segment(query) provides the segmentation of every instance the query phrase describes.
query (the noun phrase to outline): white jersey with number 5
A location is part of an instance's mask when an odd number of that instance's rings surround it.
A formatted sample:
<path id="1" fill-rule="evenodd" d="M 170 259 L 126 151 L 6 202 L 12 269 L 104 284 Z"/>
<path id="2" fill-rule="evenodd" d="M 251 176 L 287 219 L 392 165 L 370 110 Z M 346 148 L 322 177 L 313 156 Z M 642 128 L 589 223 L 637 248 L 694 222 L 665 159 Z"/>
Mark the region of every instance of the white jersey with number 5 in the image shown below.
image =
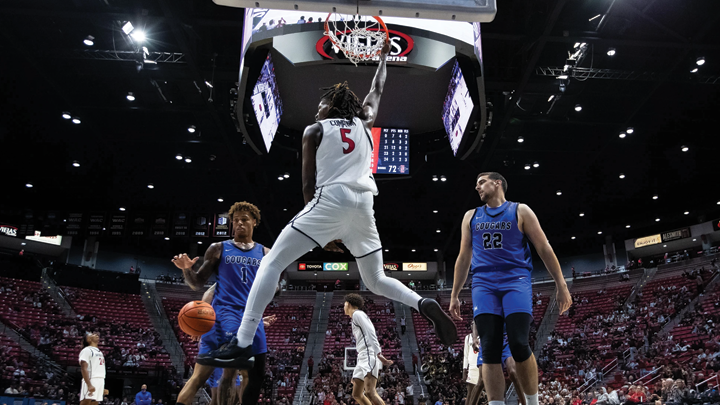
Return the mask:
<path id="1" fill-rule="evenodd" d="M 97 347 L 87 346 L 80 351 L 79 360 L 80 362 L 85 361 L 88 365 L 88 371 L 90 379 L 99 378 L 106 378 L 105 360 L 102 353 Z"/>
<path id="2" fill-rule="evenodd" d="M 322 127 L 323 133 L 321 141 L 316 153 L 316 187 L 320 187 L 335 184 L 341 184 L 359 191 L 369 191 L 377 196 L 378 190 L 371 169 L 371 162 L 373 150 L 373 143 L 371 135 L 360 118 L 354 116 L 353 120 L 347 120 L 340 118 L 334 118 L 317 121 Z"/>

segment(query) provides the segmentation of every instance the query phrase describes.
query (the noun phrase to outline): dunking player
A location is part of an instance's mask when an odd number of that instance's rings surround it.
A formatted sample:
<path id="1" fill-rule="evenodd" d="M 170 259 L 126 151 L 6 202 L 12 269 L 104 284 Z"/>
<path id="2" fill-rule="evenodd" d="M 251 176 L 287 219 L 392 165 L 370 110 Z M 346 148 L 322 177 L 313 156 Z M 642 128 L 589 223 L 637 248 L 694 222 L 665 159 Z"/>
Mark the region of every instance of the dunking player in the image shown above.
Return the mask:
<path id="1" fill-rule="evenodd" d="M 199 258 L 190 259 L 186 254 L 175 256 L 172 262 L 182 270 L 186 283 L 195 290 L 202 288 L 212 274 L 216 274 L 217 286 L 213 301 L 213 307 L 216 313 L 216 323 L 211 331 L 202 336 L 199 353 L 207 353 L 218 348 L 232 339 L 244 315 L 248 294 L 257 276 L 258 268 L 270 249 L 253 241 L 253 230 L 259 223 L 261 218 L 259 209 L 255 205 L 245 202 L 237 202 L 230 208 L 229 213 L 233 226 L 233 239 L 211 244 L 206 252 L 203 263 L 196 272 L 192 268 Z M 261 324 L 251 338 L 251 351 L 256 360 L 253 366 L 248 368 L 248 377 L 251 382 L 243 392 L 242 403 L 253 404 L 257 402 L 265 375 L 266 341 L 264 328 Z M 177 403 L 181 405 L 190 404 L 197 391 L 214 372 L 214 368 L 205 366 L 198 361 L 192 376 L 178 396 Z M 223 373 L 218 392 L 218 404 L 233 403 L 237 370 L 233 368 L 226 368 Z"/>
<path id="2" fill-rule="evenodd" d="M 441 341 L 448 346 L 457 340 L 457 331 L 453 322 L 436 301 L 422 298 L 396 279 L 386 277 L 383 270 L 382 249 L 373 214 L 373 195 L 377 195 L 377 188 L 370 167 L 373 146 L 370 132 L 378 112 L 378 108 L 386 76 L 386 57 L 391 46 L 387 43 L 381 51 L 380 62 L 369 93 L 362 103 L 345 83 L 333 85 L 321 98 L 315 124 L 306 127 L 303 137 L 303 192 L 306 206 L 282 231 L 269 254 L 263 261 L 247 301 L 246 312 L 238 332 L 236 345 L 228 345 L 218 350 L 198 356 L 197 363 L 221 367 L 251 368 L 254 362 L 250 345 L 265 308 L 270 301 L 281 272 L 292 262 L 316 246 L 338 251 L 334 241 L 341 240 L 355 256 L 362 279 L 372 292 L 406 304 L 430 319 Z"/>
<path id="3" fill-rule="evenodd" d="M 497 172 L 486 172 L 478 175 L 475 188 L 485 205 L 465 213 L 462 224 L 462 233 L 460 250 L 455 267 L 454 285 L 451 298 L 450 311 L 454 318 L 460 320 L 460 305 L 458 297 L 467 277 L 469 269 L 472 268 L 472 293 L 475 324 L 481 326 L 478 331 L 482 348 L 483 367 L 482 374 L 490 405 L 504 405 L 504 378 L 501 365 L 503 344 L 503 328 L 507 330 L 509 348 L 516 363 L 518 380 L 529 405 L 538 405 L 538 383 L 537 364 L 529 344 L 529 332 L 532 319 L 532 291 L 531 282 L 532 258 L 527 239 L 532 242 L 556 284 L 558 306 L 561 314 L 571 306 L 571 297 L 561 271 L 559 263 L 534 213 L 527 205 L 514 202 L 506 201 L 507 180 Z"/>
<path id="4" fill-rule="evenodd" d="M 376 391 L 376 385 L 382 365 L 389 366 L 394 363 L 386 358 L 381 354 L 381 347 L 378 341 L 375 328 L 367 314 L 363 311 L 364 307 L 364 299 L 358 294 L 352 293 L 345 296 L 344 313 L 352 319 L 352 330 L 356 343 L 356 349 L 358 354 L 356 366 L 353 373 L 353 388 L 352 397 L 361 405 L 386 405 Z"/>
<path id="5" fill-rule="evenodd" d="M 98 346 L 100 338 L 98 334 L 88 332 L 84 334 L 82 342 L 83 348 L 79 355 L 79 360 L 82 377 L 80 400 L 80 405 L 95 405 L 99 402 L 103 401 L 104 395 L 108 395 L 108 390 L 104 389 L 104 386 L 106 374 L 105 361 L 104 357 Z"/>

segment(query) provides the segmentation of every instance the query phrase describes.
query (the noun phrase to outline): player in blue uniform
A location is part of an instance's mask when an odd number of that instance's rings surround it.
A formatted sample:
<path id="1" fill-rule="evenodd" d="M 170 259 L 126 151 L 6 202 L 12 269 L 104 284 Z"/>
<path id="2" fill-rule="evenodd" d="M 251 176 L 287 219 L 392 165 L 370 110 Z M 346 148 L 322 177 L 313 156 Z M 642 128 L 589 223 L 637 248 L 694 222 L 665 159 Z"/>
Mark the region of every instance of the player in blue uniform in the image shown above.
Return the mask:
<path id="1" fill-rule="evenodd" d="M 460 250 L 455 267 L 454 283 L 449 311 L 455 319 L 461 320 L 459 294 L 467 278 L 468 272 L 472 270 L 473 315 L 477 326 L 482 348 L 483 366 L 483 380 L 488 393 L 489 405 L 504 405 L 504 377 L 501 368 L 503 340 L 503 328 L 507 330 L 509 348 L 516 363 L 518 382 L 526 397 L 528 405 L 538 405 L 538 383 L 537 364 L 529 344 L 529 333 L 532 320 L 532 291 L 531 282 L 532 258 L 528 240 L 533 244 L 556 284 L 558 308 L 562 314 L 569 309 L 572 301 L 558 261 L 534 213 L 527 205 L 506 200 L 507 180 L 497 172 L 486 172 L 478 175 L 475 188 L 485 205 L 465 213 L 462 224 L 462 234 Z"/>
<path id="2" fill-rule="evenodd" d="M 190 259 L 186 254 L 175 256 L 172 261 L 178 268 L 182 269 L 186 284 L 195 290 L 203 288 L 211 275 L 216 274 L 217 285 L 212 304 L 216 314 L 216 322 L 212 330 L 201 337 L 199 355 L 217 349 L 234 337 L 242 319 L 248 295 L 263 257 L 268 253 L 269 249 L 253 241 L 253 231 L 260 221 L 260 211 L 255 205 L 245 202 L 238 202 L 231 207 L 229 213 L 233 226 L 233 239 L 211 244 L 206 252 L 203 263 L 197 271 L 193 270 L 193 266 L 199 258 Z M 264 326 L 261 322 L 253 338 L 252 351 L 255 359 L 254 366 L 248 370 L 249 383 L 242 396 L 242 403 L 249 404 L 257 403 L 265 373 L 266 343 Z M 190 405 L 197 391 L 213 373 L 214 367 L 196 364 L 193 375 L 178 396 L 177 405 Z M 218 392 L 218 404 L 234 403 L 235 384 L 237 369 L 224 369 Z"/>

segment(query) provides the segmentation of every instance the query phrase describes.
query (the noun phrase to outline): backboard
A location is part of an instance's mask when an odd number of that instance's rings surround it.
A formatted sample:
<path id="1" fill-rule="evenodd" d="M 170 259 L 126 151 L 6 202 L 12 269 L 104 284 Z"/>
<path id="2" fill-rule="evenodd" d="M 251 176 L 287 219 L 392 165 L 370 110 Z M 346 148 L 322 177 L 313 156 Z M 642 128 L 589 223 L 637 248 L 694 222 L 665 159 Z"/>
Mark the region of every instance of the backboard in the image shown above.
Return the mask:
<path id="1" fill-rule="evenodd" d="M 323 12 L 327 13 L 332 12 L 346 14 L 352 14 L 414 18 L 476 22 L 492 22 L 497 10 L 497 0 L 371 0 L 297 0 L 293 1 L 283 0 L 212 0 L 219 5 L 240 8 L 260 8 Z"/>

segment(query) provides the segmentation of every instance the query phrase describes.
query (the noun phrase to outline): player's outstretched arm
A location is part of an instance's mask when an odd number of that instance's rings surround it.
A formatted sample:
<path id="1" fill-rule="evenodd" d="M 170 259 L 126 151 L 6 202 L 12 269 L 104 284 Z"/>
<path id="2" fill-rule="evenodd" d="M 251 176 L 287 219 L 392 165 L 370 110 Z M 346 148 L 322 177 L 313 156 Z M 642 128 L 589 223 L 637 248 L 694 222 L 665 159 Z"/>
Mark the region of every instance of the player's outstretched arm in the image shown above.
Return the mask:
<path id="1" fill-rule="evenodd" d="M 316 150 L 320 143 L 323 134 L 322 127 L 318 122 L 307 127 L 304 132 L 302 140 L 302 179 L 304 200 L 305 204 L 309 203 L 314 197 L 316 181 Z"/>
<path id="2" fill-rule="evenodd" d="M 200 290 L 205 284 L 213 273 L 217 271 L 222 251 L 222 243 L 213 243 L 208 248 L 205 254 L 203 263 L 200 267 L 197 272 L 193 270 L 193 265 L 199 260 L 199 256 L 191 260 L 186 253 L 176 256 L 171 260 L 176 266 L 182 270 L 186 284 L 194 290 Z"/>
<path id="3" fill-rule="evenodd" d="M 555 282 L 557 289 L 557 303 L 561 314 L 568 310 L 573 302 L 566 283 L 558 260 L 544 233 L 534 212 L 525 204 L 519 204 L 518 209 L 518 214 L 520 230 L 526 235 L 535 248 Z"/>
<path id="4" fill-rule="evenodd" d="M 460 250 L 456 261 L 455 268 L 454 281 L 449 310 L 451 316 L 457 320 L 462 320 L 460 313 L 460 308 L 459 295 L 467 279 L 470 267 L 472 255 L 472 238 L 470 228 L 471 219 L 474 214 L 474 210 L 470 210 L 465 213 L 462 223 L 461 230 L 461 239 Z"/>
<path id="5" fill-rule="evenodd" d="M 380 55 L 380 61 L 370 91 L 363 101 L 363 109 L 364 119 L 367 127 L 371 128 L 373 125 L 376 118 L 380 100 L 383 90 L 387 75 L 386 66 L 386 57 L 390 49 L 390 44 L 388 41 L 382 49 Z"/>

